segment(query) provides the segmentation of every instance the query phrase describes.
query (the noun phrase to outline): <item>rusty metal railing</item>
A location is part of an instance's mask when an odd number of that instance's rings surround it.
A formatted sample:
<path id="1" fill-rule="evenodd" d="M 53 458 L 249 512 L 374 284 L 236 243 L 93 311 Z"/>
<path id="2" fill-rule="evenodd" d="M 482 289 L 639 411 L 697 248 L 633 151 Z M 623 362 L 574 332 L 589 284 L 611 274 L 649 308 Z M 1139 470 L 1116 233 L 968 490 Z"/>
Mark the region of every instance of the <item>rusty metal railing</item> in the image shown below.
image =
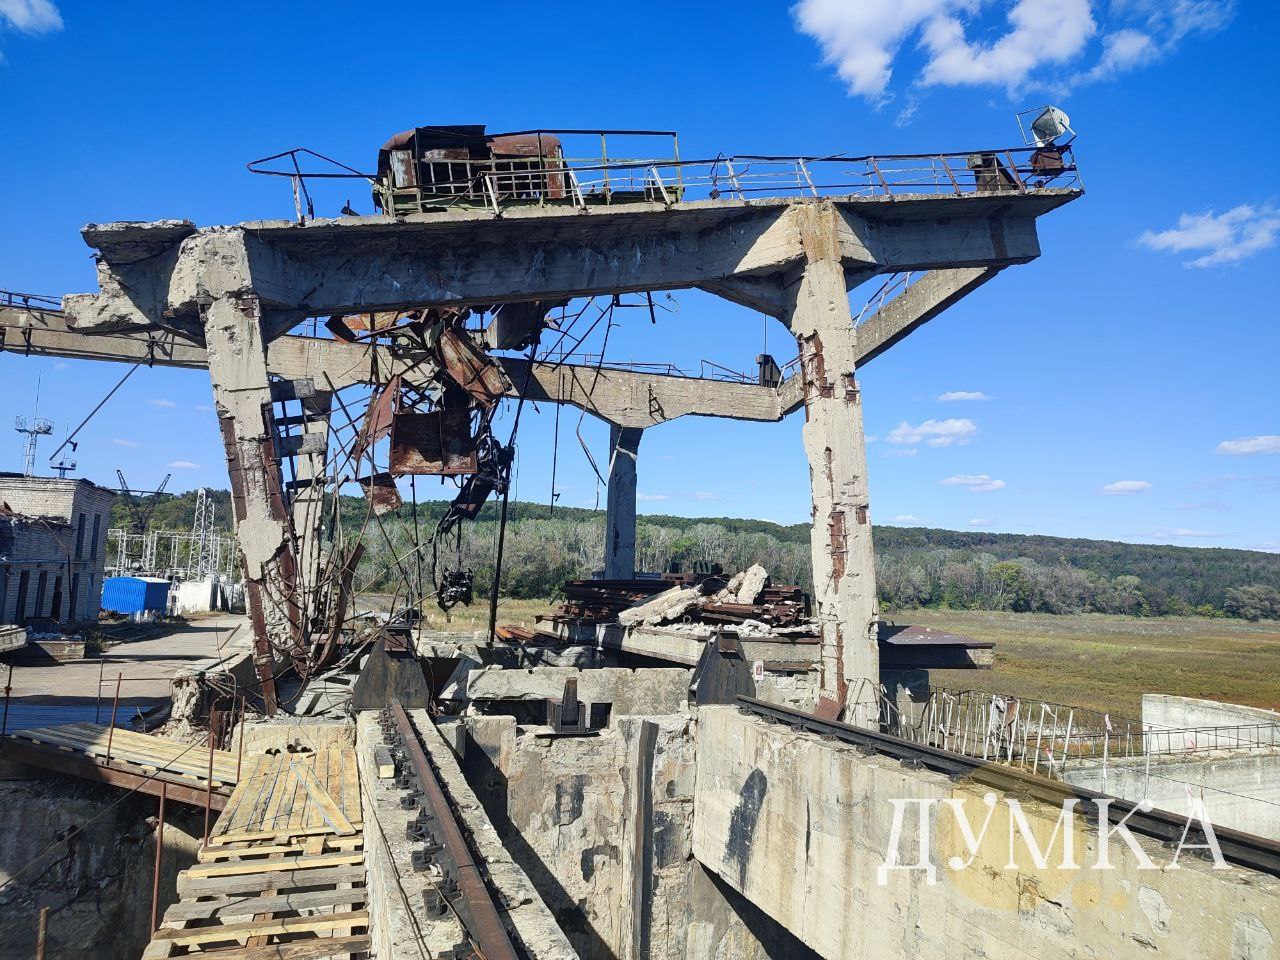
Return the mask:
<path id="1" fill-rule="evenodd" d="M 313 214 L 307 179 L 363 179 L 372 184 L 385 212 L 396 215 L 454 206 L 485 207 L 497 214 L 509 206 L 560 206 L 576 209 L 646 202 L 668 205 L 698 199 L 847 196 L 857 197 L 958 196 L 993 193 L 1026 194 L 1049 188 L 1079 189 L 1083 186 L 1070 144 L 1060 147 L 1018 147 L 926 154 L 851 156 L 842 155 L 816 156 L 721 155 L 700 160 L 615 158 L 607 155 L 575 157 L 545 156 L 460 159 L 441 166 L 445 176 L 410 186 L 394 186 L 379 177 L 341 165 L 337 171 L 303 171 L 298 158 L 305 155 L 333 164 L 337 162 L 300 148 L 249 163 L 251 172 L 291 179 L 299 219 Z M 267 167 L 273 161 L 287 161 L 286 170 Z"/>

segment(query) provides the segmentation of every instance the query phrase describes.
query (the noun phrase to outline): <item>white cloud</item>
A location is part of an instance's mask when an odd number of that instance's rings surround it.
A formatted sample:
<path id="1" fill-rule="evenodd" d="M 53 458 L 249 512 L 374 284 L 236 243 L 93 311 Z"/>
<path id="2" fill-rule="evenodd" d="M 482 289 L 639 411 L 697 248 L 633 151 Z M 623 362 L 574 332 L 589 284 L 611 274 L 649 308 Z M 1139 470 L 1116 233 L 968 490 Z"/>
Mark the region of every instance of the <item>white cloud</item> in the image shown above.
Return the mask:
<path id="1" fill-rule="evenodd" d="M 968 521 L 970 527 L 989 527 L 993 525 L 994 521 L 988 518 L 973 518 Z"/>
<path id="2" fill-rule="evenodd" d="M 1223 536 L 1220 533 L 1182 528 L 1178 528 L 1172 531 L 1172 536 L 1179 538 L 1217 538 Z"/>
<path id="3" fill-rule="evenodd" d="M 970 419 L 949 418 L 944 420 L 929 419 L 916 426 L 904 422 L 890 432 L 887 437 L 889 444 L 910 445 L 924 443 L 932 447 L 940 447 L 967 444 L 977 432 L 976 424 Z"/>
<path id="4" fill-rule="evenodd" d="M 923 522 L 921 519 L 913 515 L 907 514 L 900 514 L 890 518 L 893 522 L 902 523 L 918 524 Z"/>
<path id="5" fill-rule="evenodd" d="M 1259 435 L 1223 441 L 1216 448 L 1217 453 L 1232 455 L 1273 454 L 1280 454 L 1280 435 Z"/>
<path id="6" fill-rule="evenodd" d="M 1144 231 L 1137 240 L 1141 245 L 1153 250 L 1177 253 L 1192 251 L 1208 251 L 1202 255 L 1182 263 L 1187 268 L 1202 268 L 1238 262 L 1275 245 L 1280 232 L 1280 212 L 1272 205 L 1257 206 L 1242 204 L 1223 213 L 1181 214 L 1176 227 L 1161 231 Z"/>
<path id="7" fill-rule="evenodd" d="M 53 32 L 63 29 L 63 22 L 57 7 L 48 0 L 0 0 L 0 25 L 31 35 Z"/>
<path id="8" fill-rule="evenodd" d="M 918 51 L 924 56 L 898 117 L 899 125 L 910 121 L 918 105 L 920 88 L 932 86 L 998 86 L 1015 95 L 1036 87 L 1063 92 L 1069 84 L 1099 81 L 1171 54 L 1185 36 L 1222 28 L 1234 15 L 1234 0 L 1031 0 L 885 0 L 801 0 L 792 9 L 797 29 L 817 40 L 825 64 L 834 68 L 852 96 L 860 96 L 879 106 L 891 100 L 895 66 L 904 52 Z"/>
<path id="9" fill-rule="evenodd" d="M 637 493 L 636 497 L 638 501 L 645 502 L 657 502 L 666 501 L 670 499 L 669 495 L 665 494 L 657 494 Z"/>
<path id="10" fill-rule="evenodd" d="M 918 448 L 914 447 L 908 448 L 885 449 L 884 456 L 889 457 L 912 457 L 916 456 L 918 452 Z"/>
<path id="11" fill-rule="evenodd" d="M 180 469 L 200 469 L 200 465 L 186 460 L 175 460 L 167 465 L 171 468 Z"/>
<path id="12" fill-rule="evenodd" d="M 700 501 L 719 501 L 725 499 L 721 495 L 706 491 L 699 491 L 692 494 L 693 499 Z"/>
<path id="13" fill-rule="evenodd" d="M 1153 484 L 1144 480 L 1120 480 L 1104 485 L 1101 492 L 1107 495 L 1129 495 L 1144 492 L 1152 489 Z"/>
<path id="14" fill-rule="evenodd" d="M 931 55 L 920 78 L 923 86 L 998 85 L 1011 89 L 1025 84 L 1032 71 L 1041 64 L 1064 64 L 1079 56 L 1097 29 L 1092 13 L 1090 0 L 1015 0 L 1008 14 L 1009 31 L 990 44 L 968 42 L 966 23 L 956 15 L 936 15 L 925 23 L 922 32 L 923 46 Z M 978 4 L 966 4 L 965 13 L 971 13 Z"/>
<path id="15" fill-rule="evenodd" d="M 979 475 L 955 475 L 941 481 L 942 485 L 963 487 L 974 493 L 992 492 L 1005 488 L 1005 481 L 998 479 L 994 479 L 984 473 Z"/>
<path id="16" fill-rule="evenodd" d="M 69 365 L 65 362 L 59 361 L 53 364 L 54 369 L 59 371 L 67 369 Z"/>
<path id="17" fill-rule="evenodd" d="M 122 438 L 113 438 L 111 442 L 115 445 L 126 448 L 136 448 L 140 446 L 140 444 L 134 441 Z"/>
<path id="18" fill-rule="evenodd" d="M 148 400 L 148 403 L 156 407 L 163 408 L 173 408 L 177 405 L 171 400 L 163 398 L 155 398 Z"/>
<path id="19" fill-rule="evenodd" d="M 196 411 L 201 412 L 213 412 L 215 407 L 208 405 L 197 405 L 195 408 Z"/>
<path id="20" fill-rule="evenodd" d="M 975 401 L 985 401 L 991 399 L 988 395 L 979 391 L 949 391 L 941 394 L 937 397 L 937 401 L 942 402 Z"/>
<path id="21" fill-rule="evenodd" d="M 1139 30 L 1122 29 L 1102 37 L 1103 53 L 1098 63 L 1088 70 L 1077 75 L 1076 82 L 1091 82 L 1108 79 L 1120 73 L 1155 60 L 1160 56 L 1159 46 L 1151 36 Z"/>

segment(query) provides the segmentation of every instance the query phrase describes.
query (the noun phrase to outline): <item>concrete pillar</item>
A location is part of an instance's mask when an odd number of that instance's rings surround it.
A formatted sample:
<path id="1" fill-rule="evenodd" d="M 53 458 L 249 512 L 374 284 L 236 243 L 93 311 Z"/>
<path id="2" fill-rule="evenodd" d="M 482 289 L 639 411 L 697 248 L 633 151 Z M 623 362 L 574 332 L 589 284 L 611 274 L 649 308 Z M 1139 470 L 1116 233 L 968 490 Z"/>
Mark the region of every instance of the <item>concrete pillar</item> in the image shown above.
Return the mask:
<path id="1" fill-rule="evenodd" d="M 268 377 L 261 307 L 257 297 L 250 294 L 231 294 L 213 300 L 203 310 L 209 369 L 232 485 L 233 513 L 255 650 L 254 658 L 267 714 L 275 712 L 274 660 L 276 651 L 301 652 L 303 638 L 294 559 L 277 460 L 273 445 L 271 384 Z"/>
<path id="2" fill-rule="evenodd" d="M 867 726 L 875 721 L 879 675 L 875 625 L 878 618 L 873 561 L 872 531 L 868 514 L 865 439 L 858 387 L 855 378 L 856 336 L 852 322 L 836 227 L 839 218 L 828 203 L 816 203 L 805 208 L 801 235 L 806 260 L 786 322 L 798 342 L 805 410 L 803 440 L 810 467 L 812 506 L 811 552 L 816 610 L 822 633 L 820 681 L 822 698 L 843 705 L 846 721 Z"/>
<path id="3" fill-rule="evenodd" d="M 607 495 L 604 574 L 607 579 L 630 579 L 635 577 L 637 466 L 638 448 L 643 432 L 642 428 L 622 428 L 611 424 L 610 435 L 610 460 Z"/>

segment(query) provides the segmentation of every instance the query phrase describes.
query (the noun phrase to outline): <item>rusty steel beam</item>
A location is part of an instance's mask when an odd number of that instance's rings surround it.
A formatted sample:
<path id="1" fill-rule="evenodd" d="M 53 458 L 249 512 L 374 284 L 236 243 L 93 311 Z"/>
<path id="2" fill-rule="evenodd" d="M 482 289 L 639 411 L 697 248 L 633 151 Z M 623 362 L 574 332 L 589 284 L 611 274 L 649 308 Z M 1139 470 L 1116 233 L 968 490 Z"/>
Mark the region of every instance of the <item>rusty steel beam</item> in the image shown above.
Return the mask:
<path id="1" fill-rule="evenodd" d="M 146 774 L 133 772 L 116 765 L 106 766 L 61 750 L 49 751 L 8 738 L 0 748 L 0 754 L 6 759 L 42 768 L 50 771 L 158 797 L 164 792 L 168 799 L 203 809 L 206 803 L 208 791 L 190 785 L 188 781 L 164 778 L 158 773 Z M 213 809 L 221 811 L 225 808 L 230 791 L 217 787 L 208 801 Z"/>
<path id="2" fill-rule="evenodd" d="M 502 922 L 496 905 L 437 776 L 426 756 L 413 723 L 399 700 L 393 700 L 390 706 L 391 714 L 401 735 L 406 753 L 415 773 L 425 801 L 439 826 L 441 839 L 449 856 L 456 866 L 459 889 L 467 904 L 474 929 L 470 930 L 485 960 L 518 960 L 518 955 Z"/>

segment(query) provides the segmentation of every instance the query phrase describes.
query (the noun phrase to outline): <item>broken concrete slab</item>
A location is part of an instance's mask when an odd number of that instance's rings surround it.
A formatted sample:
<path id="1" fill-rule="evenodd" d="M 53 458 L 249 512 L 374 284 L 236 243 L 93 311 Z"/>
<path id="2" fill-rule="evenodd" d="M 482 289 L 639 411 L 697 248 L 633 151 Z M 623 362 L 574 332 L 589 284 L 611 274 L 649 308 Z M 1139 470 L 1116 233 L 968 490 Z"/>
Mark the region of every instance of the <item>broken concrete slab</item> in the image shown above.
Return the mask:
<path id="1" fill-rule="evenodd" d="M 626 627 L 643 623 L 655 624 L 676 619 L 704 598 L 700 589 L 696 587 L 674 587 L 669 590 L 660 593 L 643 603 L 622 611 L 618 614 L 618 621 Z"/>
<path id="2" fill-rule="evenodd" d="M 754 604 L 765 586 L 769 578 L 767 572 L 761 564 L 755 564 L 743 573 L 736 595 L 736 602 L 740 604 Z"/>
<path id="3" fill-rule="evenodd" d="M 586 704 L 611 703 L 613 717 L 628 715 L 674 714 L 687 710 L 691 670 L 679 668 L 605 668 L 586 670 L 556 667 L 539 667 L 528 669 L 507 669 L 488 667 L 470 671 L 465 691 L 472 701 L 501 700 L 538 700 L 559 697 L 563 694 L 566 680 L 576 680 L 579 700 Z"/>

